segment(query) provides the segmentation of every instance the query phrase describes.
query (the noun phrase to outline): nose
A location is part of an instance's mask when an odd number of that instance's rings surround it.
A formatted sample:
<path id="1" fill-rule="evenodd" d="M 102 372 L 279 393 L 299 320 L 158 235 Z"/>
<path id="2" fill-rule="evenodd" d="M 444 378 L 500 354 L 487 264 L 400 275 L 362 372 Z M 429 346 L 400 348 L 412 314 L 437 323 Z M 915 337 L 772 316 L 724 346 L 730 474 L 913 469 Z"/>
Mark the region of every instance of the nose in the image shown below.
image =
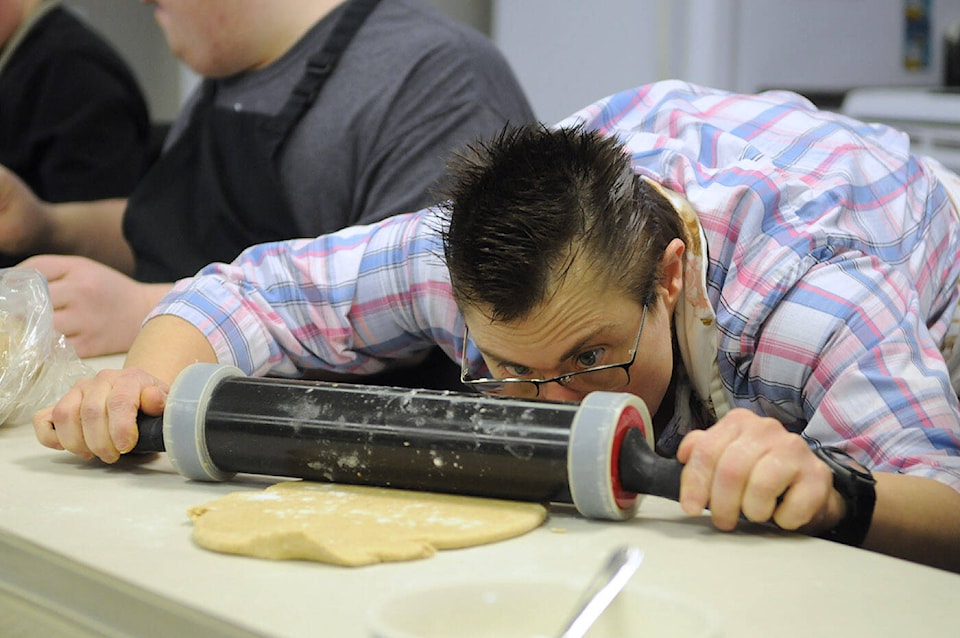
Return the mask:
<path id="1" fill-rule="evenodd" d="M 555 382 L 540 385 L 539 397 L 543 399 L 570 402 L 580 402 L 585 398 L 586 393 L 572 389 Z"/>

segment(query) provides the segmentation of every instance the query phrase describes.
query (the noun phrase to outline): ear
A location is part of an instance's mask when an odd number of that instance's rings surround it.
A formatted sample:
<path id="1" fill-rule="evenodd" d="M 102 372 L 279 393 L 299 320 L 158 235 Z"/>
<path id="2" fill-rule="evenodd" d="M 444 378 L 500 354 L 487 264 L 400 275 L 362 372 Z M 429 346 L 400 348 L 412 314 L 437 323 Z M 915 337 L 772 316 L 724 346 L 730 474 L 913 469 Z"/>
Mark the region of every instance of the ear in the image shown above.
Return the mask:
<path id="1" fill-rule="evenodd" d="M 671 313 L 679 300 L 683 290 L 684 261 L 685 243 L 679 238 L 674 238 L 667 246 L 660 261 L 660 269 L 662 276 L 658 286 L 663 301 Z"/>

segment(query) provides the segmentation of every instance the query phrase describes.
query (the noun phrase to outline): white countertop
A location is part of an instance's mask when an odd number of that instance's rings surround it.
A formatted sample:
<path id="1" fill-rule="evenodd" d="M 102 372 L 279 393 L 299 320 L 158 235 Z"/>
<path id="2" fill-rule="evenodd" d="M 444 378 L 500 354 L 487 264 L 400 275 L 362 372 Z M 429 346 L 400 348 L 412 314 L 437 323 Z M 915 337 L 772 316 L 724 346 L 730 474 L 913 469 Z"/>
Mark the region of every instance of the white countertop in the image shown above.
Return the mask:
<path id="1" fill-rule="evenodd" d="M 717 611 L 726 636 L 740 638 L 776 636 L 897 636 L 956 637 L 957 623 L 947 611 L 960 608 L 960 576 L 825 541 L 754 526 L 729 534 L 714 530 L 706 517 L 688 519 L 674 502 L 652 497 L 643 500 L 637 518 L 621 523 L 586 520 L 565 507 L 554 508 L 544 526 L 520 538 L 473 548 L 440 552 L 430 559 L 351 568 L 296 561 L 271 561 L 213 553 L 193 544 L 186 509 L 235 490 L 263 488 L 274 479 L 240 475 L 233 483 L 193 483 L 176 474 L 162 454 L 125 459 L 113 467 L 40 447 L 29 425 L 0 427 L 0 535 L 28 540 L 54 557 L 75 561 L 75 574 L 103 575 L 125 581 L 141 601 L 169 606 L 169 601 L 239 625 L 255 633 L 287 637 L 310 636 L 365 637 L 364 614 L 373 602 L 419 587 L 475 580 L 524 577 L 587 581 L 612 549 L 626 542 L 638 545 L 647 555 L 634 582 L 660 587 L 702 602 Z M 69 592 L 73 576 L 51 571 L 48 583 L 21 565 L 20 576 L 38 582 L 37 589 Z M 0 573 L 0 589 L 12 579 Z M 8 549 L 7 562 L 18 557 Z"/>
<path id="2" fill-rule="evenodd" d="M 960 126 L 960 92 L 938 88 L 916 87 L 861 87 L 850 90 L 847 94 L 842 107 L 843 112 L 856 118 L 868 121 L 874 119 L 882 121 L 912 121 L 944 126 Z"/>

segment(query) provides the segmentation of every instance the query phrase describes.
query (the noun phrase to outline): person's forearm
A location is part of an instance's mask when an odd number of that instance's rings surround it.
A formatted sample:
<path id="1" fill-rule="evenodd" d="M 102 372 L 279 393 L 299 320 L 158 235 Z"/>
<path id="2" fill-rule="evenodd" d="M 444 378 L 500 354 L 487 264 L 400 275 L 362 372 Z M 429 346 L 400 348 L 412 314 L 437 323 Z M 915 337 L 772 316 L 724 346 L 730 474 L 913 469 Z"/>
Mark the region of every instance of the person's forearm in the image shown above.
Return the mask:
<path id="1" fill-rule="evenodd" d="M 960 573 L 960 501 L 960 494 L 946 485 L 932 479 L 888 473 L 875 473 L 877 498 L 873 520 L 869 533 L 864 544 L 865 548 Z"/>
<path id="2" fill-rule="evenodd" d="M 217 357 L 212 347 L 202 333 L 190 323 L 178 317 L 170 315 L 161 315 L 151 319 L 144 325 L 129 351 L 125 363 L 125 367 L 137 367 L 168 383 L 172 383 L 181 370 L 193 363 L 200 362 L 217 363 Z"/>
<path id="3" fill-rule="evenodd" d="M 117 270 L 129 275 L 133 273 L 134 265 L 133 253 L 122 232 L 122 221 L 127 202 L 124 198 L 94 201 L 48 204 L 49 217 L 52 223 L 45 245 L 39 246 L 36 252 L 85 256 L 112 267 Z"/>

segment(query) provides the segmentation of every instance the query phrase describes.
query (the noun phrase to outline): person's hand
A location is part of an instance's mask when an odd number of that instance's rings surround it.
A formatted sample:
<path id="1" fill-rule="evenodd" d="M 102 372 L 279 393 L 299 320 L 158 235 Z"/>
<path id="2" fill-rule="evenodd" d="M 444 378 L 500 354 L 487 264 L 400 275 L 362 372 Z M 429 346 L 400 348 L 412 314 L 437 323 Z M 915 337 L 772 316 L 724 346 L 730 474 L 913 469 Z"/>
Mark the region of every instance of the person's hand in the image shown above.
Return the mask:
<path id="1" fill-rule="evenodd" d="M 747 410 L 734 409 L 708 429 L 692 431 L 685 436 L 678 449 L 677 459 L 685 465 L 681 477 L 680 505 L 687 514 L 696 515 L 709 506 L 714 525 L 721 530 L 734 530 L 741 514 L 752 522 L 772 522 L 781 528 L 816 533 L 834 527 L 842 517 L 844 506 L 841 496 L 832 488 L 832 473 L 828 466 L 816 457 L 802 437 L 788 431 L 776 420 L 759 416 Z"/>
<path id="2" fill-rule="evenodd" d="M 38 252 L 45 239 L 51 235 L 52 221 L 45 203 L 38 199 L 28 186 L 16 174 L 0 164 L 0 252 L 11 254 L 28 254 Z"/>
<path id="3" fill-rule="evenodd" d="M 120 455 L 132 451 L 139 437 L 136 422 L 138 410 L 152 416 L 159 416 L 163 411 L 169 390 L 169 385 L 138 368 L 127 368 L 122 370 L 103 370 L 93 378 L 80 379 L 54 406 L 39 410 L 32 419 L 38 442 L 49 448 L 69 451 L 85 459 L 97 457 L 108 463 L 116 462 Z"/>
<path id="4" fill-rule="evenodd" d="M 140 283 L 105 265 L 85 257 L 57 255 L 41 255 L 25 259 L 19 266 L 35 269 L 46 277 L 53 309 L 55 330 L 64 334 L 80 358 L 126 352 L 136 336 L 143 321 L 160 296 L 154 293 L 155 286 Z"/>

